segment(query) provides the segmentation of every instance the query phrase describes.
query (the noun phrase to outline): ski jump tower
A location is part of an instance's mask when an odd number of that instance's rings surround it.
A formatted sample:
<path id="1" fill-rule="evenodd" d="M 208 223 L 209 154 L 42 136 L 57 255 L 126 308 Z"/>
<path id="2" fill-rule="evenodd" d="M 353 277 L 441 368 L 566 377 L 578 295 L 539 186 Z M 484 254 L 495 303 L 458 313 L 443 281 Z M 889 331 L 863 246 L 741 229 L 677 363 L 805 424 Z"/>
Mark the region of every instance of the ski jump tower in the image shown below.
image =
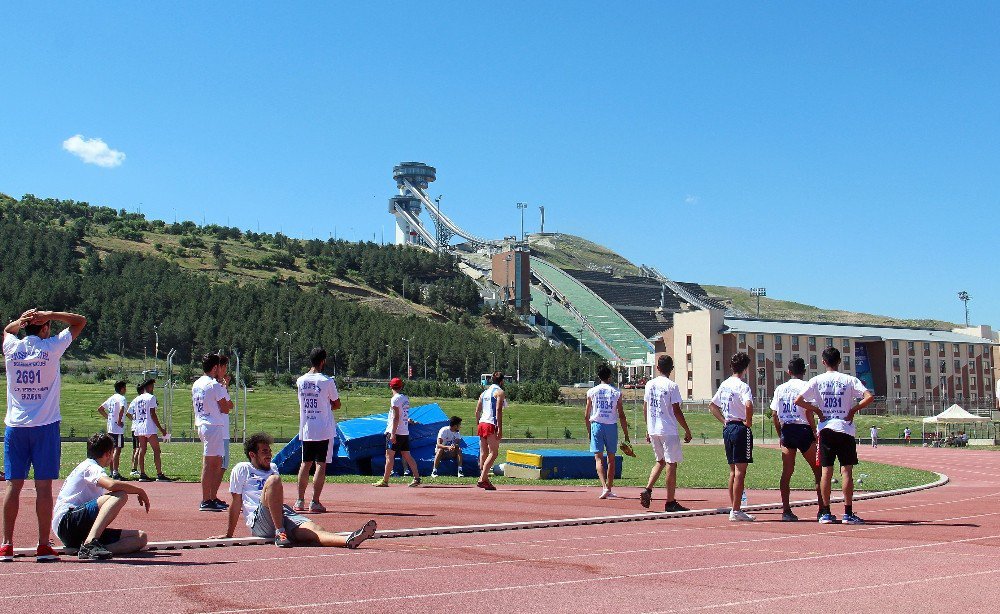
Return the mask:
<path id="1" fill-rule="evenodd" d="M 396 245 L 411 244 L 426 246 L 436 250 L 449 248 L 449 243 L 453 237 L 457 236 L 467 241 L 473 249 L 486 249 L 492 251 L 500 248 L 499 242 L 479 237 L 465 231 L 442 213 L 437 203 L 430 199 L 425 191 L 436 178 L 436 169 L 421 162 L 403 162 L 393 167 L 393 176 L 400 194 L 389 199 L 388 210 L 396 219 Z M 433 233 L 423 225 L 419 216 L 425 208 L 434 225 Z"/>

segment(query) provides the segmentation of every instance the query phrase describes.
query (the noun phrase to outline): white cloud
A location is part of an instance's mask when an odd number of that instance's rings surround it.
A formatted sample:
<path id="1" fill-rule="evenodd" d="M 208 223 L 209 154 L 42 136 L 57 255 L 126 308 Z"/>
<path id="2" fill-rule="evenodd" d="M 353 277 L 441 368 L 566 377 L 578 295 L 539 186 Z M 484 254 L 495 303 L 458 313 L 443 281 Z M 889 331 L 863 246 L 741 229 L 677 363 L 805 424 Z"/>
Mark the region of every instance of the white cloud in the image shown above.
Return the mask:
<path id="1" fill-rule="evenodd" d="M 78 157 L 86 163 L 108 168 L 112 168 L 120 166 L 126 158 L 126 153 L 111 148 L 100 138 L 85 139 L 82 135 L 78 134 L 63 141 L 62 145 L 63 149 Z"/>
<path id="2" fill-rule="evenodd" d="M 685 203 L 689 205 L 695 205 L 699 203 L 700 199 L 699 197 L 692 195 L 687 195 L 684 200 Z"/>

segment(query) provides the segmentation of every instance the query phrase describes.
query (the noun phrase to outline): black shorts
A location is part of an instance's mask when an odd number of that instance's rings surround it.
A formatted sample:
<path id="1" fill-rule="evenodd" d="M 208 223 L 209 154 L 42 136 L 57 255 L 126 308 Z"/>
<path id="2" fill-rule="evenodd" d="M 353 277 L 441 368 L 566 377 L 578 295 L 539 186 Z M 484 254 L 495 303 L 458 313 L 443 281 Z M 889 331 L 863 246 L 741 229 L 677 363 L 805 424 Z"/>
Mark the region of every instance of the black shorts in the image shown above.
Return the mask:
<path id="1" fill-rule="evenodd" d="M 134 449 L 140 447 L 139 444 L 139 440 L 138 436 L 133 433 L 132 436 L 132 446 Z"/>
<path id="2" fill-rule="evenodd" d="M 113 439 L 114 443 L 114 447 L 120 449 L 124 447 L 124 433 L 116 434 L 109 433 L 109 436 Z"/>
<path id="3" fill-rule="evenodd" d="M 811 448 L 816 439 L 812 429 L 807 425 L 797 424 L 782 425 L 780 442 L 782 447 L 797 450 L 804 454 Z"/>
<path id="4" fill-rule="evenodd" d="M 391 435 L 386 432 L 386 449 L 398 452 L 410 452 L 410 440 L 409 435 L 396 435 L 396 443 L 392 444 L 390 439 Z"/>
<path id="5" fill-rule="evenodd" d="M 330 440 L 322 440 L 318 441 L 302 441 L 302 462 L 311 462 L 326 463 L 329 448 Z"/>
<path id="6" fill-rule="evenodd" d="M 820 430 L 818 451 L 820 466 L 825 467 L 833 467 L 836 459 L 842 466 L 853 466 L 858 464 L 856 441 L 854 436 L 829 429 Z"/>
<path id="7" fill-rule="evenodd" d="M 95 523 L 99 508 L 96 499 L 69 511 L 59 520 L 56 533 L 65 546 L 72 548 L 79 548 L 83 543 Z M 107 528 L 98 538 L 101 544 L 106 546 L 121 540 L 122 530 Z"/>
<path id="8" fill-rule="evenodd" d="M 751 430 L 742 422 L 730 422 L 725 425 L 723 432 L 727 463 L 731 465 L 735 464 L 752 463 L 753 435 Z"/>

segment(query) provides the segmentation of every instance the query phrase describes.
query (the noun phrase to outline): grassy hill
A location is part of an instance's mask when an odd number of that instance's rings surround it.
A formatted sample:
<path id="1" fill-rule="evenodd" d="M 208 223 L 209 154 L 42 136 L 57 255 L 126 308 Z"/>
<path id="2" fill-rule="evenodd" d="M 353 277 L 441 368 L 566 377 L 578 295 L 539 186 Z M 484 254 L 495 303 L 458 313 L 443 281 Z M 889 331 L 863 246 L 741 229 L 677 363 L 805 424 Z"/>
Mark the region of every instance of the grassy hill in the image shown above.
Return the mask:
<path id="1" fill-rule="evenodd" d="M 636 275 L 641 274 L 638 267 L 620 255 L 598 244 L 578 236 L 556 233 L 549 234 L 531 234 L 526 237 L 532 253 L 561 268 L 584 270 L 604 270 L 610 266 L 615 274 Z"/>

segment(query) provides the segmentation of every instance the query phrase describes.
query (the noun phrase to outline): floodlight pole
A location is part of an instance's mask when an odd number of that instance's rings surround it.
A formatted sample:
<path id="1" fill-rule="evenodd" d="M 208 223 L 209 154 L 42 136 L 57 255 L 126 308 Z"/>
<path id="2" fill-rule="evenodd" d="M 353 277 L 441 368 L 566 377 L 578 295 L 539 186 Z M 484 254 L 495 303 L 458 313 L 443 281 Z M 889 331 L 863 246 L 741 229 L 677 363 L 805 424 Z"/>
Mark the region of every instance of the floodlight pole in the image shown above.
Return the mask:
<path id="1" fill-rule="evenodd" d="M 528 208 L 528 204 L 523 202 L 518 202 L 516 206 L 519 211 L 520 209 L 521 221 L 521 239 L 522 243 L 525 239 L 524 224 L 524 210 Z"/>
<path id="2" fill-rule="evenodd" d="M 411 376 L 410 353 L 410 338 L 401 338 L 401 340 L 406 342 L 407 370 L 406 374 L 408 380 Z"/>
<path id="3" fill-rule="evenodd" d="M 766 288 L 762 287 L 757 288 L 751 288 L 751 294 L 755 296 L 757 300 L 757 318 L 760 319 L 760 298 L 767 295 L 766 292 Z"/>
<path id="4" fill-rule="evenodd" d="M 968 303 L 971 299 L 971 297 L 967 291 L 962 291 L 958 293 L 958 298 L 964 303 L 965 311 L 965 319 L 966 327 L 970 327 L 969 314 Z"/>

